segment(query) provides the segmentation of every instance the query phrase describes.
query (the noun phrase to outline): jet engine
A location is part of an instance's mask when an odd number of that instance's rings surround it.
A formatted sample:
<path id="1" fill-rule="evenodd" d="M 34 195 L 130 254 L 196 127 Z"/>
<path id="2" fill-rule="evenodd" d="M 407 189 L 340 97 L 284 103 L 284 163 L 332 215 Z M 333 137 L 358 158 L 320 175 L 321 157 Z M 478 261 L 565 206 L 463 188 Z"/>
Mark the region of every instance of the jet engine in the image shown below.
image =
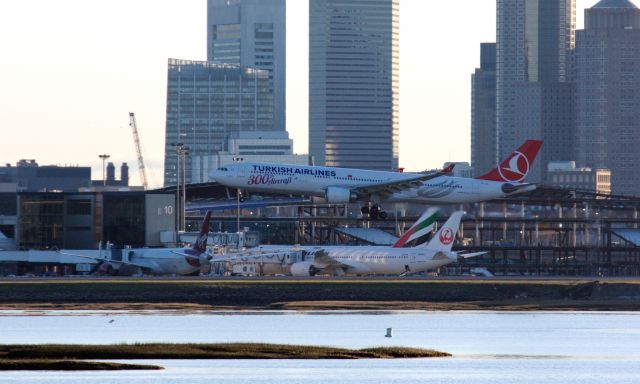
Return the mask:
<path id="1" fill-rule="evenodd" d="M 326 190 L 326 197 L 327 203 L 334 204 L 338 204 L 349 203 L 352 199 L 352 194 L 350 190 L 346 188 L 336 187 L 328 187 Z"/>
<path id="2" fill-rule="evenodd" d="M 501 187 L 502 192 L 507 195 L 516 192 L 518 189 L 518 187 L 510 183 L 503 183 Z"/>
<path id="3" fill-rule="evenodd" d="M 291 265 L 290 270 L 292 276 L 297 277 L 306 277 L 315 276 L 319 270 L 310 262 L 298 262 Z"/>

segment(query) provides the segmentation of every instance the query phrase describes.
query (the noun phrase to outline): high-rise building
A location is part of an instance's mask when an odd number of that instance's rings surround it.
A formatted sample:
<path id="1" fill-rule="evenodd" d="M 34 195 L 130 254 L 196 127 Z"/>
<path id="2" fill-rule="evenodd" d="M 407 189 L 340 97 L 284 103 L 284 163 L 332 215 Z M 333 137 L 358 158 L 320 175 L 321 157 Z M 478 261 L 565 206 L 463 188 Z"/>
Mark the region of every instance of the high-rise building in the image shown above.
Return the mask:
<path id="1" fill-rule="evenodd" d="M 285 0 L 208 0 L 208 26 L 207 30 L 208 38 L 207 61 L 217 64 L 229 64 L 245 67 L 249 67 L 267 70 L 270 74 L 270 87 L 273 91 L 275 104 L 273 124 L 275 130 L 286 130 L 286 124 L 286 43 L 286 11 Z"/>
<path id="2" fill-rule="evenodd" d="M 504 158 L 527 139 L 541 139 L 545 141 L 539 160 L 529 173 L 528 181 L 544 181 L 548 161 L 573 160 L 574 154 L 570 150 L 573 138 L 573 99 L 572 68 L 575 28 L 575 0 L 497 0 L 496 124 L 497 128 L 498 158 Z"/>
<path id="3" fill-rule="evenodd" d="M 613 193 L 640 195 L 640 168 L 638 164 L 638 149 L 640 145 L 640 28 L 640 10 L 630 0 L 602 0 L 590 9 L 585 10 L 585 29 L 578 31 L 576 38 L 576 125 L 577 159 L 580 166 L 599 168 L 607 168 L 611 170 L 611 185 Z"/>
<path id="4" fill-rule="evenodd" d="M 221 166 L 235 162 L 262 162 L 292 164 L 308 165 L 308 155 L 302 155 L 294 154 L 293 149 L 293 140 L 289 138 L 287 131 L 272 131 L 268 132 L 260 131 L 241 131 L 230 137 L 226 151 L 219 151 L 208 156 L 198 156 L 193 158 L 193 164 L 191 172 L 191 179 L 193 183 L 201 183 L 210 181 L 209 173 Z"/>
<path id="5" fill-rule="evenodd" d="M 471 145 L 472 175 L 477 176 L 487 172 L 498 164 L 496 134 L 496 43 L 481 43 L 481 64 L 472 76 L 471 130 Z"/>
<path id="6" fill-rule="evenodd" d="M 399 0 L 310 0 L 309 81 L 309 152 L 317 165 L 389 170 L 398 168 L 399 155 Z"/>
<path id="7" fill-rule="evenodd" d="M 181 143 L 189 148 L 185 161 L 184 172 L 187 184 L 191 182 L 192 159 L 199 156 L 208 156 L 220 151 L 228 151 L 227 145 L 230 139 L 239 132 L 252 131 L 271 131 L 276 130 L 273 124 L 273 97 L 269 83 L 269 71 L 246 68 L 225 64 L 215 64 L 207 62 L 169 59 L 166 123 L 165 162 L 164 186 L 171 186 L 177 184 L 178 156 L 175 145 Z"/>

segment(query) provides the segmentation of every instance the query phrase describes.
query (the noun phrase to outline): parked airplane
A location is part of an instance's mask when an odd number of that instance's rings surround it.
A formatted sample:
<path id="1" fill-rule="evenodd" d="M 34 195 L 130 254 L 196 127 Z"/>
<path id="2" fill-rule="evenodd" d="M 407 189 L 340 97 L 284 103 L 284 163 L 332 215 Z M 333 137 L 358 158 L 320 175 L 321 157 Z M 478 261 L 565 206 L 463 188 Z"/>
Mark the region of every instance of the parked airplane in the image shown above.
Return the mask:
<path id="1" fill-rule="evenodd" d="M 382 246 L 325 246 L 299 247 L 302 256 L 301 260 L 292 264 L 290 268 L 291 275 L 301 277 L 322 274 L 349 275 L 390 274 L 403 275 L 421 272 L 437 268 L 456 261 L 461 257 L 466 258 L 478 256 L 486 252 L 464 254 L 460 254 L 451 251 L 464 211 L 458 211 L 453 213 L 434 236 L 432 240 L 425 245 L 421 245 L 411 248 L 398 248 Z M 246 262 L 252 258 L 257 259 L 267 257 L 269 254 L 257 254 L 253 255 L 233 255 L 228 257 L 214 258 L 211 262 L 230 262 L 239 261 Z M 275 252 L 284 252 L 286 246 L 264 248 Z M 288 247 L 290 251 L 296 247 Z"/>
<path id="2" fill-rule="evenodd" d="M 255 192 L 298 194 L 324 198 L 328 203 L 340 204 L 358 201 L 368 202 L 362 211 L 373 219 L 378 217 L 385 218 L 386 214 L 378 205 L 381 201 L 435 204 L 455 204 L 485 201 L 508 196 L 514 194 L 534 190 L 536 185 L 523 183 L 542 144 L 540 140 L 528 140 L 492 171 L 475 179 L 458 177 L 445 176 L 453 170 L 452 166 L 439 172 L 427 174 L 389 172 L 331 167 L 308 166 L 268 163 L 239 163 L 227 164 L 210 173 L 211 178 L 223 185 Z"/>
<path id="3" fill-rule="evenodd" d="M 116 271 L 125 266 L 129 266 L 136 267 L 147 273 L 162 275 L 166 274 L 187 275 L 200 271 L 202 265 L 206 265 L 212 257 L 206 252 L 206 248 L 211 216 L 211 211 L 208 211 L 205 216 L 199 236 L 197 240 L 191 248 L 168 248 L 116 249 L 106 250 L 106 255 L 97 257 L 63 251 L 60 251 L 62 254 L 96 260 L 104 263 L 112 268 Z"/>
<path id="4" fill-rule="evenodd" d="M 422 215 L 405 233 L 400 239 L 393 244 L 392 248 L 402 248 L 412 241 L 424 236 L 432 231 L 438 218 L 439 208 L 428 208 Z"/>

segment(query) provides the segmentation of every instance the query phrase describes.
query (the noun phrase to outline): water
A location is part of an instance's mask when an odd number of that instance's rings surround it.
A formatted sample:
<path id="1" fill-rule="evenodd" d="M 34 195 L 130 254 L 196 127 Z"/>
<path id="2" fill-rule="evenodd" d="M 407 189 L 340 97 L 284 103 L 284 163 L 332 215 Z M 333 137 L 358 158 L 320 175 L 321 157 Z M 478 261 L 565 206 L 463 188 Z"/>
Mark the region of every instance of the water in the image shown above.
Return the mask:
<path id="1" fill-rule="evenodd" d="M 281 312 L 240 314 L 236 312 L 184 314 L 149 312 L 145 313 L 50 311 L 36 317 L 31 312 L 1 311 L 0 316 L 0 343 L 100 343 L 145 342 L 229 342 L 240 341 L 330 345 L 354 348 L 385 345 L 395 345 L 431 348 L 453 353 L 454 358 L 406 360 L 311 361 L 289 360 L 262 361 L 248 360 L 216 360 L 212 361 L 154 360 L 145 362 L 165 366 L 165 371 L 74 373 L 59 375 L 44 375 L 38 372 L 0 372 L 0 383 L 209 383 L 213 381 L 217 383 L 377 383 L 484 383 L 507 382 L 530 383 L 636 383 L 640 382 L 640 314 L 625 312 L 568 312 L 556 313 L 534 312 L 422 312 L 366 313 L 335 312 L 309 313 Z M 394 338 L 384 338 L 386 327 L 393 327 Z"/>

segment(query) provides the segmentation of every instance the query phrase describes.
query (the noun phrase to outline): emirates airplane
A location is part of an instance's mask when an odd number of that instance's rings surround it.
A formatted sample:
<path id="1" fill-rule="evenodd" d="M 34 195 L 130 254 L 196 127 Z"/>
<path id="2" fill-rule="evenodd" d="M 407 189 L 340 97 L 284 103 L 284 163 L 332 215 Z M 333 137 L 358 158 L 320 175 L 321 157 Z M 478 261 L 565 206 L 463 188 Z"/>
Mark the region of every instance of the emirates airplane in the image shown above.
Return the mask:
<path id="1" fill-rule="evenodd" d="M 223 185 L 252 192 L 278 193 L 310 196 L 323 198 L 327 203 L 342 204 L 359 201 L 368 203 L 362 211 L 374 219 L 379 216 L 384 219 L 386 215 L 377 204 L 381 202 L 404 202 L 434 204 L 451 204 L 468 203 L 485 201 L 533 190 L 537 187 L 524 181 L 542 145 L 542 140 L 528 140 L 497 167 L 486 174 L 475 179 L 447 176 L 453 169 L 453 165 L 437 172 L 426 174 L 377 171 L 332 167 L 305 166 L 271 163 L 236 163 L 225 165 L 209 173 L 211 178 Z"/>
<path id="2" fill-rule="evenodd" d="M 301 250 L 301 260 L 292 264 L 290 268 L 291 275 L 299 277 L 308 277 L 320 274 L 345 275 L 373 275 L 377 274 L 394 275 L 404 275 L 427 271 L 455 262 L 460 258 L 468 258 L 485 254 L 485 252 L 462 254 L 451 251 L 464 211 L 457 211 L 452 214 L 428 243 L 411 248 L 400 248 L 395 246 L 400 243 L 415 238 L 422 229 L 431 225 L 433 214 L 425 213 L 412 228 L 417 230 L 407 232 L 408 236 L 401 239 L 393 247 L 381 246 L 307 246 L 300 247 L 270 246 L 265 249 L 273 253 L 296 249 Z M 231 262 L 240 261 L 245 262 L 249 259 L 269 257 L 269 254 L 263 254 L 245 255 L 239 254 L 220 258 L 214 258 L 211 262 Z"/>

